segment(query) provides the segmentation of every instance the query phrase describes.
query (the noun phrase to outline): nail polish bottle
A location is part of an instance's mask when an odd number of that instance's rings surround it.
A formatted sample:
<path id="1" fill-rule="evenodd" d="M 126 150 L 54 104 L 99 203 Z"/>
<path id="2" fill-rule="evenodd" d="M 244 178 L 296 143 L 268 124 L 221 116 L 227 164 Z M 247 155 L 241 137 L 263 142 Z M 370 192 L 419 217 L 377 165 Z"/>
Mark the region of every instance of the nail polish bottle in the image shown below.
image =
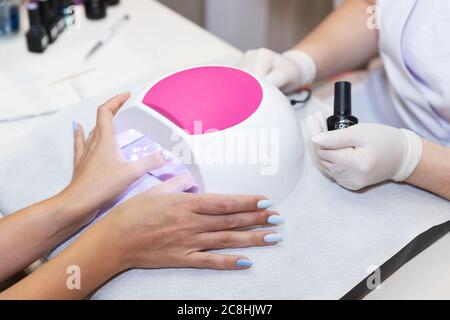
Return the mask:
<path id="1" fill-rule="evenodd" d="M 107 13 L 107 4 L 106 0 L 85 0 L 84 3 L 87 18 L 93 20 L 97 20 L 105 18 Z"/>
<path id="2" fill-rule="evenodd" d="M 74 23 L 73 19 L 74 11 L 73 13 L 73 8 L 76 4 L 71 0 L 60 0 L 59 10 L 62 17 L 63 17 L 66 27 Z"/>
<path id="3" fill-rule="evenodd" d="M 16 0 L 0 0 L 0 36 L 5 35 L 10 35 L 18 32 L 20 27 L 20 18 L 19 5 L 20 3 Z"/>
<path id="4" fill-rule="evenodd" d="M 55 16 L 48 0 L 39 0 L 39 9 L 41 17 L 42 24 L 46 30 L 49 37 L 49 42 L 52 43 L 56 41 L 59 34 L 57 23 L 57 20 Z"/>
<path id="5" fill-rule="evenodd" d="M 66 28 L 66 23 L 64 17 L 62 5 L 63 7 L 63 5 L 61 0 L 49 0 L 49 3 L 54 16 L 56 21 L 56 25 L 58 30 L 58 33 L 61 34 Z"/>
<path id="6" fill-rule="evenodd" d="M 354 125 L 358 124 L 358 119 L 352 115 L 352 106 L 351 87 L 351 83 L 343 81 L 335 83 L 334 115 L 328 118 L 327 121 L 328 130 L 331 131 L 340 129 L 344 129 Z"/>
<path id="7" fill-rule="evenodd" d="M 12 4 L 10 10 L 11 24 L 11 28 L 13 33 L 17 33 L 20 29 L 20 2 L 16 1 L 12 1 Z"/>
<path id="8" fill-rule="evenodd" d="M 30 52 L 41 53 L 45 51 L 49 43 L 49 39 L 47 33 L 45 29 L 41 23 L 40 14 L 38 6 L 36 3 L 29 3 L 27 6 L 30 24 L 30 28 L 26 35 L 28 49 Z"/>
<path id="9" fill-rule="evenodd" d="M 68 8 L 75 5 L 73 1 L 71 0 L 58 0 L 59 4 L 59 11 L 62 16 L 65 16 L 65 14 Z"/>

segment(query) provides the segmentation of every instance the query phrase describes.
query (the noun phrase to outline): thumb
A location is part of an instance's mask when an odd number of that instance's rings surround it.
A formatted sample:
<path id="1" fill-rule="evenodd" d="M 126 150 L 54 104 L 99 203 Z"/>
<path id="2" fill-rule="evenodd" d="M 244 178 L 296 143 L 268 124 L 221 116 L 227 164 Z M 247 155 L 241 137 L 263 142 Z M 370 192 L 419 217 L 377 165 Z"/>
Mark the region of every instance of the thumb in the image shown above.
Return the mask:
<path id="1" fill-rule="evenodd" d="M 319 111 L 307 117 L 307 125 L 310 136 L 310 137 L 314 137 L 320 133 L 325 132 L 327 131 L 327 127 L 325 118 L 322 112 Z"/>
<path id="2" fill-rule="evenodd" d="M 361 137 L 358 131 L 358 125 L 346 129 L 324 132 L 318 134 L 312 137 L 313 143 L 323 148 L 332 150 L 345 148 L 358 147 L 361 143 Z"/>

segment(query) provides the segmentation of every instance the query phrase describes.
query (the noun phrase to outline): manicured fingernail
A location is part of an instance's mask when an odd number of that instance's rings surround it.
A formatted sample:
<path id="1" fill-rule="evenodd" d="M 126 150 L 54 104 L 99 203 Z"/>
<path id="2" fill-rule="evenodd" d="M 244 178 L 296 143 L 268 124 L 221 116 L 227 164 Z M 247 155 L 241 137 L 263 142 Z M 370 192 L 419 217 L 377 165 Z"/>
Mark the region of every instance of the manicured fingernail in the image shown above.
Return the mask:
<path id="1" fill-rule="evenodd" d="M 78 123 L 74 121 L 72 121 L 72 125 L 74 133 L 76 130 L 77 132 L 78 127 Z"/>
<path id="2" fill-rule="evenodd" d="M 236 266 L 241 267 L 251 267 L 253 264 L 253 262 L 247 259 L 240 259 L 236 261 Z"/>
<path id="3" fill-rule="evenodd" d="M 281 224 L 285 222 L 285 219 L 282 217 L 278 215 L 273 215 L 269 217 L 267 221 L 268 223 L 273 225 L 277 225 Z"/>
<path id="4" fill-rule="evenodd" d="M 283 236 L 279 234 L 269 234 L 265 236 L 264 235 L 264 240 L 266 243 L 270 243 L 281 242 L 284 240 Z"/>
<path id="5" fill-rule="evenodd" d="M 258 201 L 257 206 L 258 209 L 267 209 L 273 206 L 273 202 L 270 200 L 265 200 L 267 199 Z"/>

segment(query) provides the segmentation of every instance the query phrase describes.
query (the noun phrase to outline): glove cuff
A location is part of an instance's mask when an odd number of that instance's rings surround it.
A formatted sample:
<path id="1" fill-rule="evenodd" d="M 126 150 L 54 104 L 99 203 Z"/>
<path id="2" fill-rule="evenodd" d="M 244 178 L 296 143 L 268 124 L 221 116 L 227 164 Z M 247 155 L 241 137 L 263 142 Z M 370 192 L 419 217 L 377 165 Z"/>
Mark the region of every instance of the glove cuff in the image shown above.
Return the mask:
<path id="1" fill-rule="evenodd" d="M 393 180 L 398 182 L 402 182 L 408 179 L 413 173 L 417 167 L 422 157 L 422 139 L 418 135 L 411 131 L 406 129 L 399 129 L 402 133 L 404 146 L 404 151 L 402 164 L 396 174 L 393 178 Z"/>
<path id="2" fill-rule="evenodd" d="M 284 56 L 289 59 L 295 63 L 301 71 L 301 78 L 298 83 L 297 83 L 299 87 L 307 85 L 313 83 L 316 77 L 317 70 L 315 62 L 311 56 L 307 53 L 303 51 L 294 49 L 283 53 L 283 57 Z"/>

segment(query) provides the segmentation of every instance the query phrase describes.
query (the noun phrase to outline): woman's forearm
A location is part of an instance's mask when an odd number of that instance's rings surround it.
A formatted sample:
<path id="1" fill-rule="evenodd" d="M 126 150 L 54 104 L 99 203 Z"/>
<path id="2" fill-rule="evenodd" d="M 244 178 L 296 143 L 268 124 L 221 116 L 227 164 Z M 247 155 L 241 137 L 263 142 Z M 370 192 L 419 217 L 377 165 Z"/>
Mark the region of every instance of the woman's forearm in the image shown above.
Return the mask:
<path id="1" fill-rule="evenodd" d="M 15 285 L 0 294 L 0 299 L 73 299 L 83 299 L 111 277 L 124 270 L 124 265 L 120 260 L 120 256 L 106 234 L 97 224 L 91 229 L 87 231 L 74 243 L 59 255 L 46 263 L 36 271 Z"/>
<path id="2" fill-rule="evenodd" d="M 375 4 L 375 0 L 347 0 L 342 6 L 334 12 L 326 19 L 309 35 L 295 47 L 310 54 L 316 63 L 318 80 L 346 71 L 359 67 L 368 62 L 371 58 L 376 56 L 378 49 L 377 39 L 378 37 L 376 29 L 370 30 L 367 25 L 369 15 L 367 12 L 368 7 Z"/>
<path id="3" fill-rule="evenodd" d="M 76 201 L 72 201 L 63 193 L 54 197 L 19 211 L 5 218 L 0 220 L 0 282 L 6 279 L 21 270 L 25 268 L 52 249 L 84 225 L 85 216 L 78 210 Z"/>
<path id="4" fill-rule="evenodd" d="M 418 166 L 413 174 L 406 182 L 410 184 L 429 191 L 450 200 L 450 149 L 433 143 L 423 139 L 423 149 L 422 158 Z"/>

